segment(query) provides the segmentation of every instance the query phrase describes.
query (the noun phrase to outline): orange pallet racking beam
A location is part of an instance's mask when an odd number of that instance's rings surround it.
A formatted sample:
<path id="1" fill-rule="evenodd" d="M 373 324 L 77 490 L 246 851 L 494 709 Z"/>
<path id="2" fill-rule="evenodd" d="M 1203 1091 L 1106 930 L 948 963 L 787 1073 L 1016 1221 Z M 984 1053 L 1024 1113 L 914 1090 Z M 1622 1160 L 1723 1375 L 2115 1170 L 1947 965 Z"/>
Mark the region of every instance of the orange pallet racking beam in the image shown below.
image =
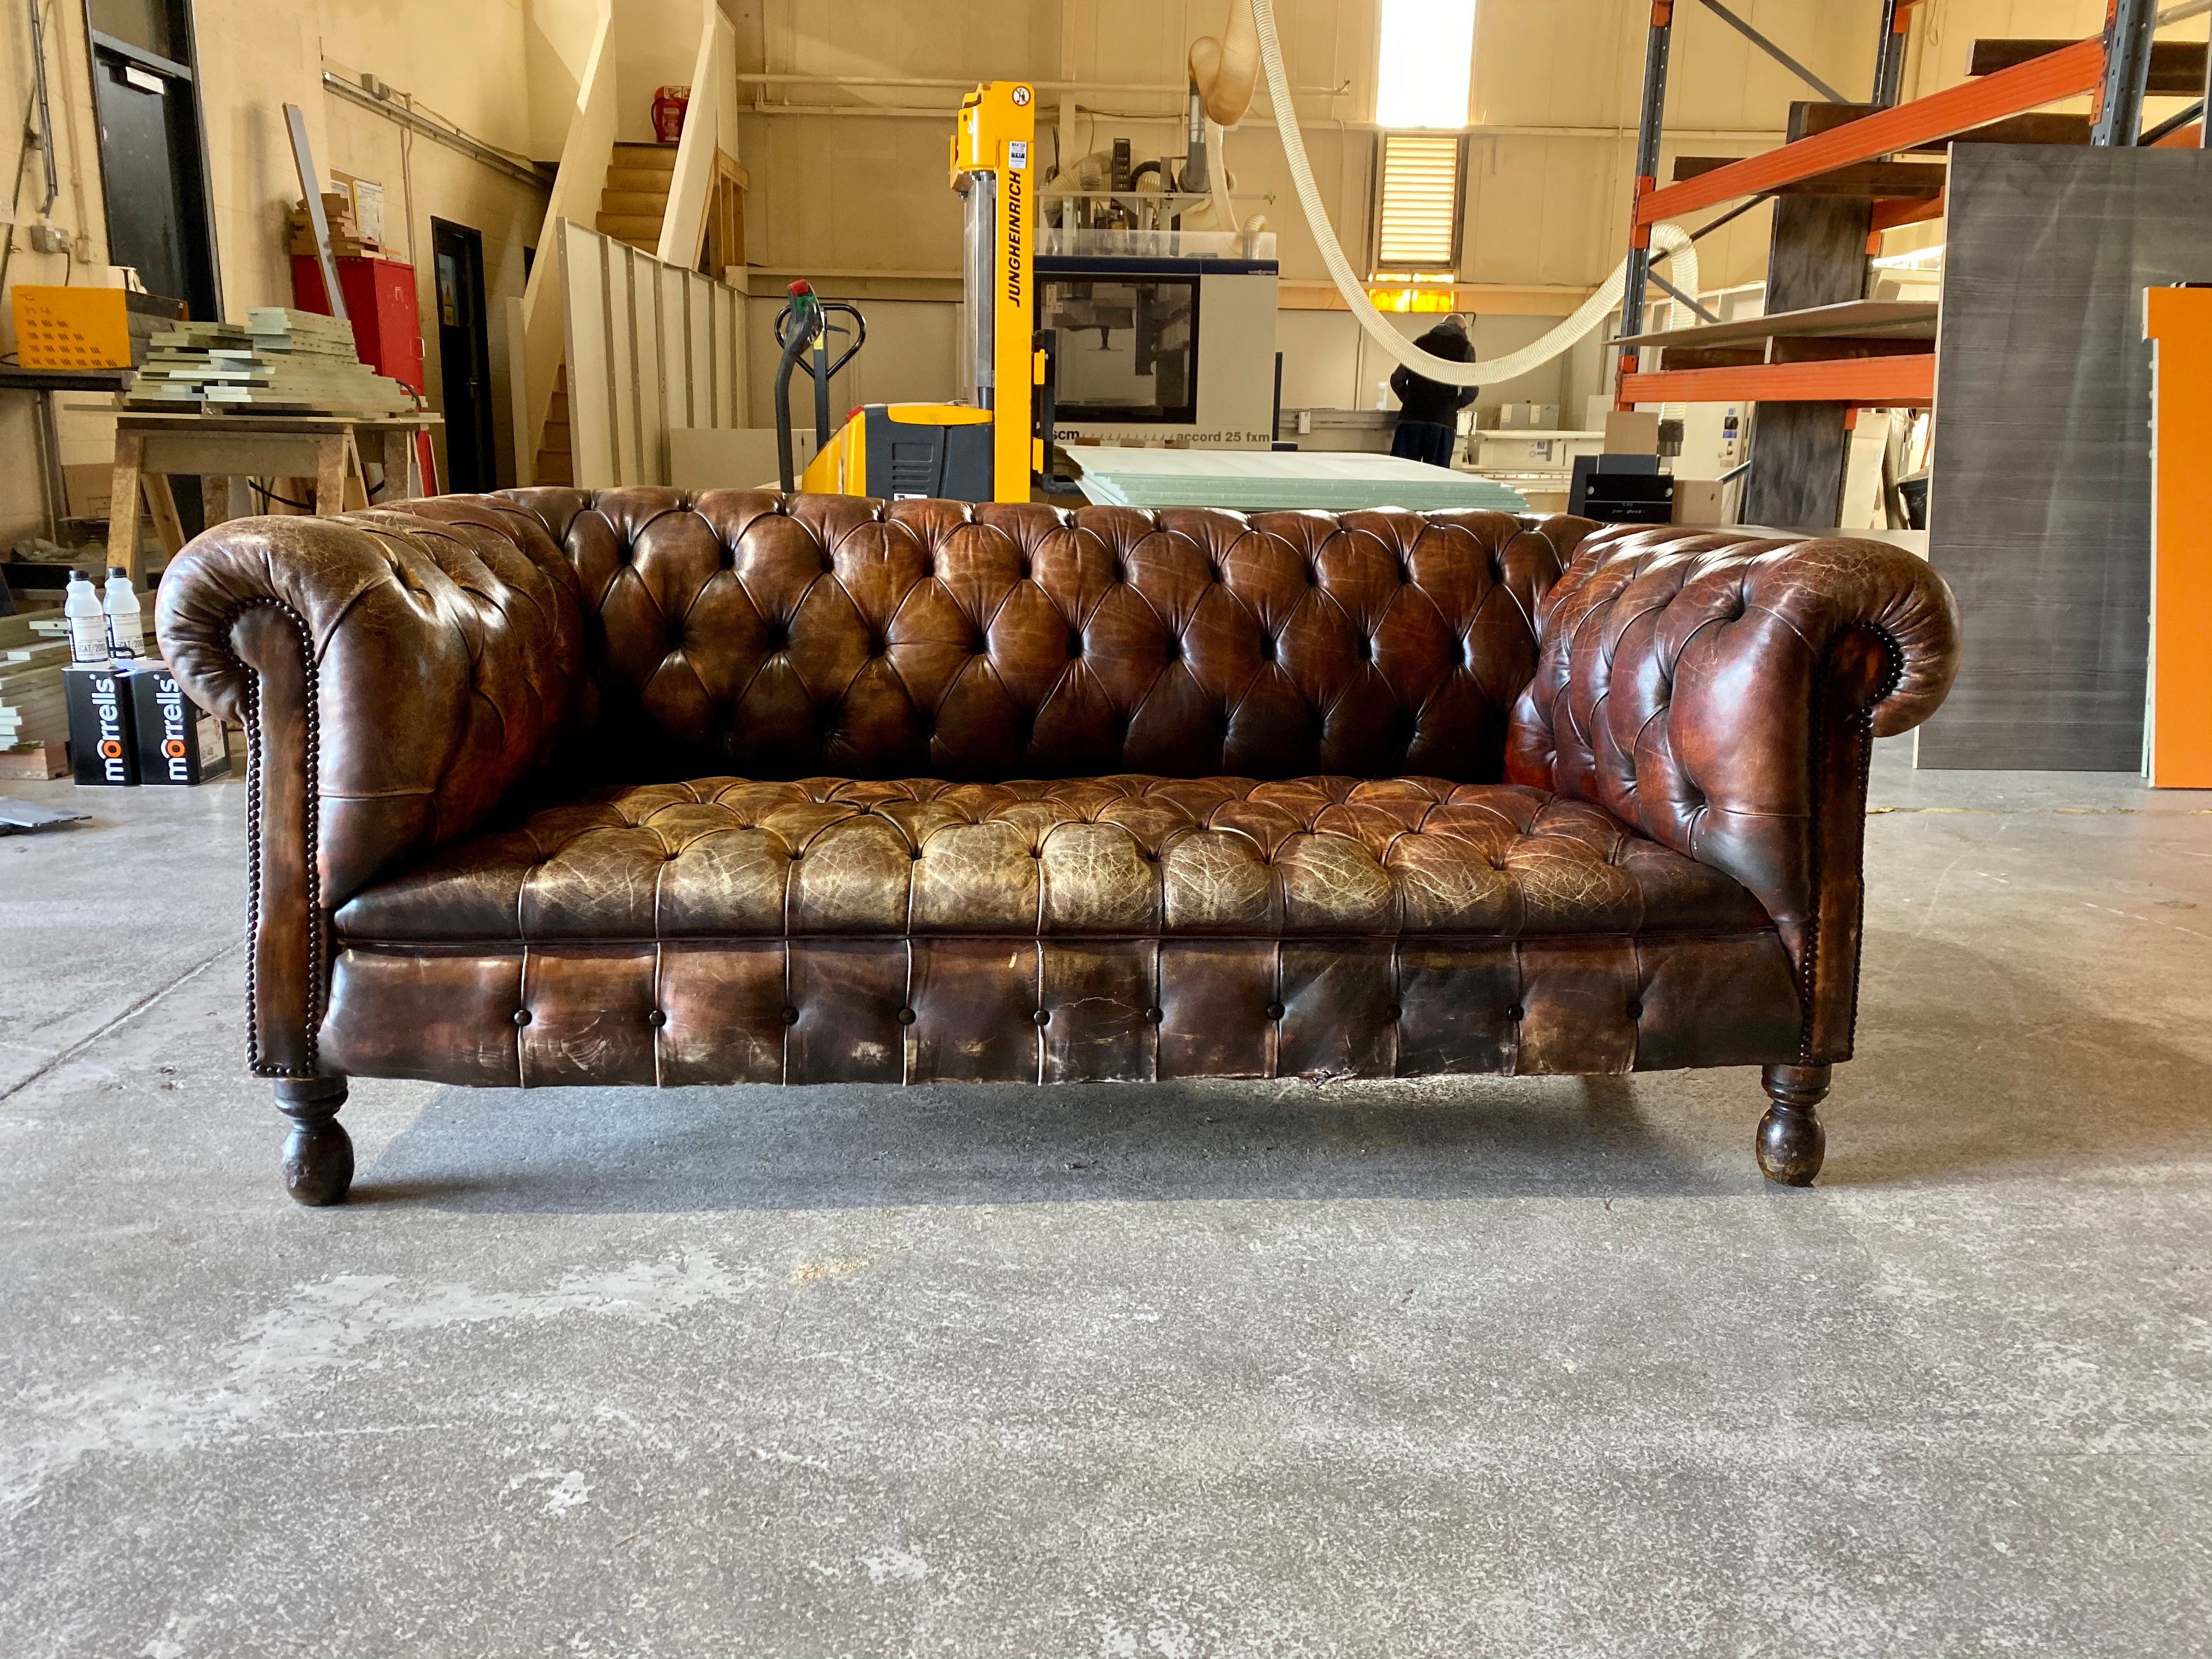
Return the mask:
<path id="1" fill-rule="evenodd" d="M 1942 193 L 1929 200 L 1904 200 L 1875 202 L 1871 216 L 1872 229 L 1877 238 L 1883 232 L 1911 224 L 1941 220 L 1945 215 L 1946 197 Z"/>
<path id="2" fill-rule="evenodd" d="M 2102 41 L 2090 39 L 1990 76 L 1966 82 L 1639 197 L 1634 209 L 1634 223 L 1640 230 L 1659 221 L 1927 143 L 2057 100 L 2094 92 L 2103 82 L 2106 63 Z"/>
<path id="3" fill-rule="evenodd" d="M 1928 407 L 1934 403 L 1936 358 L 1932 353 L 1899 356 L 1633 373 L 1622 378 L 1622 399 L 1630 404 L 1676 402 L 1828 402 L 1879 408 Z"/>

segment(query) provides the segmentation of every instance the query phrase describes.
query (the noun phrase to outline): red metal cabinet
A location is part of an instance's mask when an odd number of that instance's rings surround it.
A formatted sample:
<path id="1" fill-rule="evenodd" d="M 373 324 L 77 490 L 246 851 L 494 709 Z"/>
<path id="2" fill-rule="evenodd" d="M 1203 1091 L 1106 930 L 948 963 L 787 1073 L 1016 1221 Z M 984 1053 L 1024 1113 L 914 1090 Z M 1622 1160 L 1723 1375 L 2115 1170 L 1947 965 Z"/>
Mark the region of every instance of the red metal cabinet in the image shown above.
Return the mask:
<path id="1" fill-rule="evenodd" d="M 339 256 L 334 260 L 361 359 L 384 375 L 399 380 L 419 393 L 425 392 L 424 356 L 414 266 L 387 259 L 357 256 Z M 331 313 L 317 259 L 308 255 L 293 255 L 292 265 L 295 304 L 300 309 L 325 314 Z"/>

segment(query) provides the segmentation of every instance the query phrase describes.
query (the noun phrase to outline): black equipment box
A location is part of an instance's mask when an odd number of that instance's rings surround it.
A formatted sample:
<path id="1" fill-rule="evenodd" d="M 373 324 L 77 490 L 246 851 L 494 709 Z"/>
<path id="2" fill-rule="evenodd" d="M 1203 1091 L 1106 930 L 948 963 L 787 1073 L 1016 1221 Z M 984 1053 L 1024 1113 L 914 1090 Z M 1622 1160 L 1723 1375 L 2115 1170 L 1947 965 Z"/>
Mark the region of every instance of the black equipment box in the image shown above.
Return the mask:
<path id="1" fill-rule="evenodd" d="M 133 730 L 131 701 L 123 676 L 112 667 L 71 665 L 63 670 L 75 782 L 82 786 L 131 787 L 138 783 L 138 753 Z"/>
<path id="2" fill-rule="evenodd" d="M 204 713 L 184 693 L 164 662 L 150 660 L 135 664 L 126 675 L 137 755 L 138 781 L 144 786 L 189 786 L 228 773 L 231 765 L 224 726 Z"/>
<path id="3" fill-rule="evenodd" d="M 1668 523 L 1673 516 L 1673 477 L 1659 471 L 1656 455 L 1582 455 L 1574 459 L 1569 509 L 1571 514 L 1608 523 Z"/>

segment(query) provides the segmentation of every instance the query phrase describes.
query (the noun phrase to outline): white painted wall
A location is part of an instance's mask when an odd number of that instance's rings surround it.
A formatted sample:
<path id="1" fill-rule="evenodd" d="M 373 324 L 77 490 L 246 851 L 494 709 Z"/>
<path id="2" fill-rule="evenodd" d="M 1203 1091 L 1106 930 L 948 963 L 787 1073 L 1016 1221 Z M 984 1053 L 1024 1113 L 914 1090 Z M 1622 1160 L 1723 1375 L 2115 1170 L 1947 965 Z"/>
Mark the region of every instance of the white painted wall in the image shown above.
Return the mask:
<path id="1" fill-rule="evenodd" d="M 433 407 L 442 398 L 428 245 L 431 216 L 475 228 L 483 236 L 495 411 L 506 407 L 504 300 L 522 292 L 522 250 L 537 240 L 545 193 L 325 91 L 325 70 L 351 79 L 370 70 L 427 109 L 495 148 L 526 154 L 531 143 L 525 0 L 380 0 L 373 7 L 345 0 L 196 0 L 195 15 L 222 300 L 227 315 L 293 299 L 285 216 L 299 194 L 283 111 L 286 102 L 302 106 L 318 168 L 343 170 L 386 185 L 387 243 L 416 264 L 419 307 L 431 342 L 425 355 Z M 53 222 L 90 238 L 95 268 L 106 261 L 106 220 L 92 118 L 89 58 L 82 7 L 47 6 L 48 67 L 64 183 Z M 10 543 L 38 526 L 40 496 L 28 397 L 0 395 L 0 538 Z M 27 28 L 19 7 L 0 33 L 0 102 L 21 110 L 32 80 Z M 112 420 L 88 416 L 64 416 L 64 459 L 76 464 L 111 457 Z M 9 283 L 90 280 L 88 268 L 29 251 L 19 229 Z M 507 422 L 495 414 L 494 426 L 503 477 L 512 471 Z M 13 349 L 12 309 L 0 306 L 0 349 Z M 35 214 L 36 198 L 25 191 L 26 219 Z"/>
<path id="2" fill-rule="evenodd" d="M 599 9 L 598 0 L 526 0 L 524 23 L 530 157 L 550 162 L 558 160 L 572 116 L 597 27 Z"/>
<path id="3" fill-rule="evenodd" d="M 616 0 L 615 16 L 617 55 L 618 142 L 653 143 L 651 107 L 658 86 L 689 84 L 692 80 L 702 26 L 715 7 L 713 0 Z"/>

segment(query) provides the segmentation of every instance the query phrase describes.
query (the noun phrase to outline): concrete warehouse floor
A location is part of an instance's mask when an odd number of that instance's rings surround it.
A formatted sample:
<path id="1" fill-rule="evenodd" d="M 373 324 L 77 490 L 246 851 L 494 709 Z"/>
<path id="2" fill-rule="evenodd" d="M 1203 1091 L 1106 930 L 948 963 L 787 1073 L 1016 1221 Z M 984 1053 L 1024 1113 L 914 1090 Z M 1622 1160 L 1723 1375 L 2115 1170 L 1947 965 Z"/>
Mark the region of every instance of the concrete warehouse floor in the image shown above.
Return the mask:
<path id="1" fill-rule="evenodd" d="M 91 810 L 94 823 L 0 846 L 0 1655 L 1582 1655 L 2180 1656 L 2212 1649 L 2212 796 L 2154 796 L 2127 778 L 1912 774 L 1892 744 L 1877 769 L 1861 1059 L 1838 1075 L 1825 1180 L 1809 1193 L 1768 1187 L 1749 1155 L 1762 1097 L 1751 1072 L 1563 1080 L 1097 1088 L 483 1092 L 367 1081 L 347 1111 L 362 1169 L 350 1207 L 307 1213 L 283 1197 L 268 1086 L 241 1075 L 241 786 L 122 793 L 12 786 Z"/>

